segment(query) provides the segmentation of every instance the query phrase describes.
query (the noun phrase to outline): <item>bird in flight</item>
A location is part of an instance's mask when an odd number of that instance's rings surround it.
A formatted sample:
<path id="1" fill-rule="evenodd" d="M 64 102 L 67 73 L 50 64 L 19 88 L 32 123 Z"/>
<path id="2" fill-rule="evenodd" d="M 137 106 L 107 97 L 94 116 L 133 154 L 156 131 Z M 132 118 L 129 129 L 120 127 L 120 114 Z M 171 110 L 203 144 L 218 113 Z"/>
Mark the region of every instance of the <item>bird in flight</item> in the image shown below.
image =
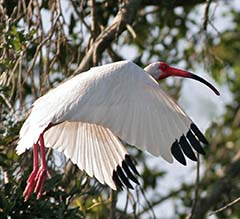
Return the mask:
<path id="1" fill-rule="evenodd" d="M 42 196 L 47 175 L 47 167 L 45 153 L 45 147 L 55 149 L 61 152 L 82 170 L 92 177 L 94 176 L 100 183 L 106 184 L 114 190 L 121 189 L 125 186 L 133 189 L 132 182 L 140 184 L 135 176 L 139 174 L 125 147 L 125 143 L 135 146 L 140 150 L 147 151 L 156 156 L 160 156 L 169 162 L 173 162 L 173 157 L 185 166 L 187 157 L 196 162 L 195 151 L 201 154 L 205 154 L 202 145 L 209 143 L 198 128 L 172 98 L 161 89 L 157 81 L 161 80 L 170 76 L 176 76 L 194 79 L 200 81 L 214 91 L 216 95 L 220 94 L 215 87 L 202 78 L 189 72 L 172 67 L 164 62 L 155 62 L 143 69 L 130 61 L 121 61 L 110 64 L 95 67 L 68 80 L 39 98 L 34 102 L 30 114 L 24 123 L 20 131 L 19 141 L 16 149 L 18 154 L 22 154 L 27 149 L 33 148 L 33 170 L 28 179 L 23 195 L 26 202 L 34 191 L 39 199 Z M 42 157 L 39 161 L 39 152 Z"/>

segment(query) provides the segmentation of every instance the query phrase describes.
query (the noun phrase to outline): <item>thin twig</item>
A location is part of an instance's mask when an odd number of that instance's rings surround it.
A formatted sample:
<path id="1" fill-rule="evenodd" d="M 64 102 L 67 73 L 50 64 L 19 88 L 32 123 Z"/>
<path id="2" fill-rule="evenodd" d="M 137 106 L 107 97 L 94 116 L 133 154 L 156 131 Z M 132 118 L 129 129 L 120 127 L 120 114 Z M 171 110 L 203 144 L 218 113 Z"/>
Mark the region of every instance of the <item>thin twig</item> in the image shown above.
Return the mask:
<path id="1" fill-rule="evenodd" d="M 140 190 L 149 208 L 149 209 L 151 212 L 153 216 L 153 218 L 158 218 L 156 216 L 152 205 L 147 198 L 145 194 L 145 192 L 141 186 L 140 189 Z"/>
<path id="2" fill-rule="evenodd" d="M 27 71 L 28 75 L 29 73 L 30 72 L 31 72 L 37 59 L 38 55 L 38 54 L 40 51 L 42 47 L 52 36 L 54 32 L 53 30 L 56 28 L 54 28 L 60 16 L 60 14 L 57 14 L 56 18 L 55 19 L 53 24 L 53 28 L 50 29 L 46 37 L 45 38 L 38 46 L 35 53 L 31 64 Z"/>
<path id="3" fill-rule="evenodd" d="M 11 100 L 13 98 L 15 91 L 16 86 L 14 74 L 20 62 L 21 56 L 19 56 L 15 63 L 13 68 L 10 73 L 11 75 L 8 77 L 12 79 L 9 80 L 12 80 L 12 88 L 8 99 Z"/>
<path id="4" fill-rule="evenodd" d="M 209 212 L 209 216 L 216 214 L 225 210 L 230 207 L 231 207 L 239 202 L 240 202 L 240 197 L 237 198 L 231 202 L 220 208 L 210 213 Z"/>
<path id="5" fill-rule="evenodd" d="M 128 205 L 129 201 L 128 192 L 126 194 L 126 201 L 125 205 L 124 210 L 123 212 L 127 212 Z"/>
<path id="6" fill-rule="evenodd" d="M 37 22 L 37 27 L 39 34 L 40 34 L 38 39 L 39 43 L 40 44 L 44 38 L 44 32 L 42 20 L 40 5 L 39 4 L 37 0 L 35 3 L 36 12 Z M 38 73 L 39 81 L 40 95 L 42 95 L 41 90 L 43 86 L 42 79 L 42 75 L 44 75 L 43 54 L 41 48 L 38 55 L 39 57 L 39 69 L 38 67 L 39 75 Z M 35 86 L 33 85 L 35 84 L 34 80 L 34 74 L 32 74 L 31 77 L 32 85 L 33 83 L 32 89 L 32 93 L 33 93 L 35 98 L 37 98 L 37 91 Z M 44 66 L 48 66 L 47 60 L 48 62 L 49 51 L 47 51 L 46 56 L 46 65 Z M 52 17 L 52 14 L 51 15 Z"/>
<path id="7" fill-rule="evenodd" d="M 207 29 L 207 27 L 209 19 L 209 13 L 210 5 L 212 1 L 213 0 L 206 0 L 206 4 L 203 17 L 203 23 L 202 27 L 203 25 L 203 30 L 206 31 Z"/>
<path id="8" fill-rule="evenodd" d="M 13 108 L 10 102 L 6 97 L 4 94 L 0 93 L 0 96 L 5 103 L 5 104 L 9 109 L 12 113 L 13 112 Z"/>
<path id="9" fill-rule="evenodd" d="M 22 70 L 22 56 L 21 54 L 19 58 L 18 73 L 18 80 L 17 89 L 18 87 L 17 91 L 19 99 L 20 106 L 20 110 L 22 110 L 23 104 L 23 85 L 22 87 L 23 82 L 22 77 L 23 79 Z"/>
<path id="10" fill-rule="evenodd" d="M 83 25 L 84 23 L 84 25 L 89 32 L 91 32 L 91 28 L 86 22 L 84 18 L 85 18 L 85 14 L 82 13 L 84 12 L 82 8 L 81 13 L 78 9 L 78 7 L 75 2 L 76 1 L 70 0 L 71 3 L 73 7 L 76 14 L 82 23 Z"/>
<path id="11" fill-rule="evenodd" d="M 131 192 L 130 193 L 128 189 L 127 191 L 128 195 L 130 201 L 132 205 L 133 210 L 132 208 L 133 212 L 133 218 L 136 218 L 136 212 L 137 204 L 135 199 Z"/>
<path id="12" fill-rule="evenodd" d="M 136 33 L 132 27 L 131 25 L 127 24 L 126 27 L 130 34 L 132 35 L 133 39 L 135 39 L 137 35 L 136 34 Z"/>
<path id="13" fill-rule="evenodd" d="M 91 31 L 92 39 L 94 40 L 96 38 L 97 32 L 97 22 L 95 7 L 96 7 L 95 4 L 95 0 L 90 0 L 91 15 L 92 19 Z"/>
<path id="14" fill-rule="evenodd" d="M 182 190 L 182 188 L 179 189 L 171 192 L 165 196 L 162 197 L 158 200 L 152 202 L 151 205 L 152 208 L 157 206 L 162 203 L 178 195 Z M 141 211 L 138 212 L 137 217 L 141 217 L 139 216 L 145 213 L 145 212 L 150 210 L 149 207 L 150 206 L 148 206 L 144 207 Z M 193 186 L 189 186 L 185 189 L 188 190 L 186 189 L 191 189 L 192 187 Z"/>
<path id="15" fill-rule="evenodd" d="M 216 32 L 219 37 L 221 37 L 221 33 L 214 24 L 210 21 L 209 22 L 209 23 L 211 26 Z"/>
<path id="16" fill-rule="evenodd" d="M 117 49 L 113 49 L 110 45 L 108 49 L 107 47 L 107 51 L 113 62 L 119 61 L 125 59 L 115 51 L 117 51 Z"/>
<path id="17" fill-rule="evenodd" d="M 199 153 L 197 153 L 197 161 L 196 176 L 195 188 L 194 193 L 194 199 L 191 211 L 191 213 L 188 218 L 189 219 L 193 219 L 194 217 L 197 204 L 198 200 L 199 192 L 199 187 L 200 171 L 200 160 Z"/>

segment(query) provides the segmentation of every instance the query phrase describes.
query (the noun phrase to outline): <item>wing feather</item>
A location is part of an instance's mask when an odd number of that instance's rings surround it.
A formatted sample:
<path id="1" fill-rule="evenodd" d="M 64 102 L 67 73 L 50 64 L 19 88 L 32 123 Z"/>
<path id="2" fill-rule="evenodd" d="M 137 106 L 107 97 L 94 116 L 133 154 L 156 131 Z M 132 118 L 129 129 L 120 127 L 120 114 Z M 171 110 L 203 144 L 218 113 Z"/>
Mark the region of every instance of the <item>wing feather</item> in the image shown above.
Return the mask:
<path id="1" fill-rule="evenodd" d="M 85 152 L 85 158 L 84 156 L 86 166 L 85 169 L 86 172 L 91 176 L 92 176 L 92 172 L 90 164 L 91 161 L 90 152 L 89 152 L 91 148 L 91 144 L 90 140 L 91 142 L 90 136 L 91 138 L 89 127 L 89 126 L 87 123 L 86 130 L 86 141 L 85 145 L 86 143 Z"/>
<path id="2" fill-rule="evenodd" d="M 87 128 L 88 124 L 87 123 L 83 123 L 83 128 L 82 132 L 84 133 L 83 138 L 83 144 L 81 145 L 82 149 L 81 160 L 82 158 L 83 166 L 83 170 L 87 169 L 86 168 L 86 159 L 87 149 L 84 145 L 84 143 L 87 144 Z"/>
<path id="3" fill-rule="evenodd" d="M 106 159 L 103 159 L 103 156 L 101 152 L 101 143 L 98 139 L 95 144 L 94 151 L 95 156 L 94 157 L 95 161 L 94 168 L 94 172 L 96 177 L 99 181 L 100 183 L 104 184 L 104 178 L 105 179 L 106 179 L 105 181 L 107 181 L 108 176 L 105 177 L 104 174 L 104 170 L 106 173 L 106 169 L 105 165 L 106 165 L 103 161 Z M 98 132 L 98 126 L 96 126 L 95 128 L 96 136 Z"/>
<path id="4" fill-rule="evenodd" d="M 116 189 L 116 186 L 112 178 L 113 171 L 117 169 L 118 165 L 120 168 L 127 152 L 124 146 L 120 141 L 110 130 L 98 125 L 94 124 L 75 122 L 65 122 L 54 126 L 45 133 L 45 141 L 46 147 L 51 147 L 64 152 L 67 158 L 70 158 L 74 164 L 77 164 L 79 168 L 86 171 L 89 176 L 94 176 L 98 179 L 100 183 L 104 183 L 108 184 L 111 188 Z"/>
<path id="5" fill-rule="evenodd" d="M 101 161 L 102 165 L 103 175 L 105 181 L 108 185 L 112 185 L 112 180 L 109 173 L 111 173 L 112 170 L 108 155 L 107 154 L 105 147 L 105 145 L 103 139 L 104 139 L 101 130 L 101 126 L 96 126 L 96 131 L 97 137 L 98 135 L 101 140 L 99 142 L 99 149 L 101 153 Z"/>

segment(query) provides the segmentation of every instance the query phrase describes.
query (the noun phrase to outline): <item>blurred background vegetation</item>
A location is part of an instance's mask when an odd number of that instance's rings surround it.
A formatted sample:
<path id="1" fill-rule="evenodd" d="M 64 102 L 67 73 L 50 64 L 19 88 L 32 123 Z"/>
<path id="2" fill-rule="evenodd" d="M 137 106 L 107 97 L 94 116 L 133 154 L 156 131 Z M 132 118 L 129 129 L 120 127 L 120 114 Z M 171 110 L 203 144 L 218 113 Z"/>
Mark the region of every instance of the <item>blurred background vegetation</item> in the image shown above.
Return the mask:
<path id="1" fill-rule="evenodd" d="M 0 218 L 200 218 L 240 218 L 240 205 L 238 201 L 240 194 L 240 152 L 239 148 L 240 140 L 240 61 L 240 10 L 237 1 L 217 0 L 174 1 L 164 0 L 73 0 L 67 1 L 61 0 L 0 0 L 0 7 L 0 199 Z M 62 81 L 93 66 L 129 58 L 143 67 L 153 61 L 164 60 L 171 64 L 193 71 L 197 70 L 197 66 L 204 66 L 204 70 L 231 94 L 231 100 L 226 104 L 224 113 L 209 128 L 206 134 L 210 142 L 206 155 L 201 161 L 201 174 L 190 183 L 181 183 L 177 189 L 171 189 L 162 194 L 158 184 L 168 173 L 160 167 L 157 169 L 147 163 L 148 157 L 135 149 L 129 148 L 140 165 L 141 179 L 141 186 L 134 191 L 113 192 L 109 188 L 86 176 L 61 155 L 50 150 L 48 152 L 49 179 L 46 184 L 44 196 L 39 201 L 33 195 L 27 203 L 23 201 L 22 193 L 26 184 L 26 179 L 32 169 L 32 153 L 29 151 L 20 156 L 16 155 L 15 150 L 19 131 L 34 100 Z M 164 82 L 160 85 L 178 100 L 183 81 L 177 80 L 172 84 Z M 170 216 L 159 215 L 158 208 L 167 201 L 174 210 Z M 222 211 L 214 212 L 224 206 Z"/>

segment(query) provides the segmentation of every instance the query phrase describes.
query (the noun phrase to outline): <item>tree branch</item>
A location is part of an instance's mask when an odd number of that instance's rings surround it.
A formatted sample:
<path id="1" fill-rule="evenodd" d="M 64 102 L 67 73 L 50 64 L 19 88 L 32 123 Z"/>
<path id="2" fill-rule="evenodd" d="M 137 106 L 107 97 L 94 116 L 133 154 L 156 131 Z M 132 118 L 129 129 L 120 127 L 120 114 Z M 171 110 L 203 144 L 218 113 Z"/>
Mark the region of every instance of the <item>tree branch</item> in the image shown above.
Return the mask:
<path id="1" fill-rule="evenodd" d="M 111 25 L 104 29 L 101 33 L 96 39 L 95 41 L 82 60 L 80 64 L 76 70 L 75 69 L 74 75 L 84 71 L 90 68 L 92 62 L 97 63 L 100 57 L 100 56 L 104 51 L 104 50 L 108 48 L 112 41 L 113 42 L 126 28 L 126 24 L 131 25 L 134 21 L 137 10 L 139 8 L 140 2 L 139 0 L 126 0 L 125 2 L 120 8 L 118 13 L 114 19 Z"/>

